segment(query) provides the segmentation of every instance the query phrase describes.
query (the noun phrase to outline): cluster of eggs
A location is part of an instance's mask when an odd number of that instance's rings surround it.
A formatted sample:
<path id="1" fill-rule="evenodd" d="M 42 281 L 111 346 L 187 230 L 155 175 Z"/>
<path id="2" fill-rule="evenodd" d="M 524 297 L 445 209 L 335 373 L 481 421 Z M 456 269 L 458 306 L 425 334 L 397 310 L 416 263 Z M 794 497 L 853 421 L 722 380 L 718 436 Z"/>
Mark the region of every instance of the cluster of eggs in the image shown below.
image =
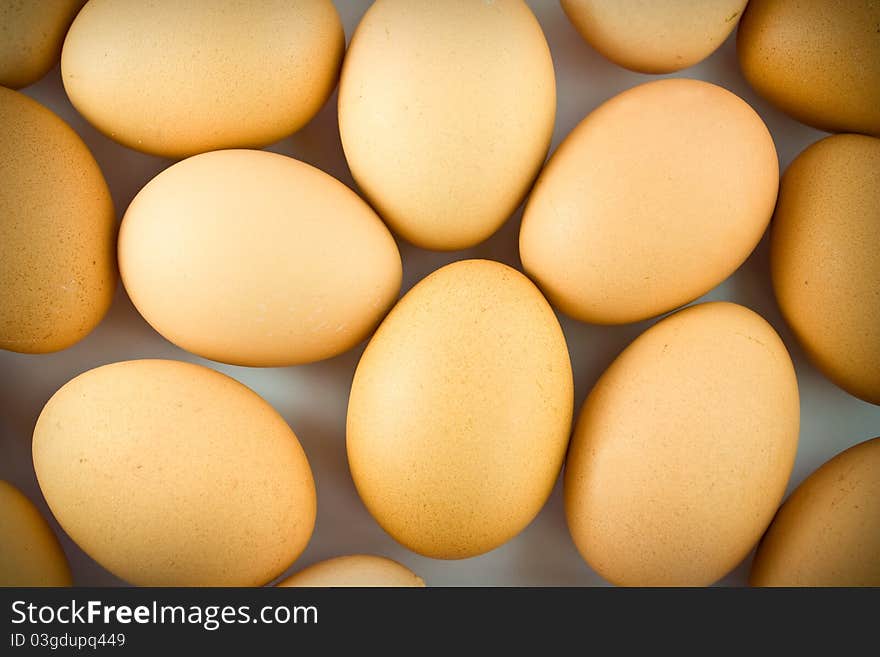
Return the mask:
<path id="1" fill-rule="evenodd" d="M 737 49 L 743 74 L 758 92 L 792 117 L 835 134 L 807 148 L 780 179 L 774 140 L 759 115 L 737 95 L 711 83 L 677 77 L 640 84 L 606 101 L 583 119 L 546 163 L 557 108 L 553 62 L 539 23 L 523 0 L 377 0 L 365 14 L 347 49 L 340 20 L 330 0 L 239 2 L 68 0 L 50 4 L 0 2 L 5 37 L 0 51 L 0 348 L 34 354 L 62 350 L 86 336 L 105 316 L 119 276 L 136 309 L 167 340 L 206 359 L 252 367 L 288 366 L 330 358 L 369 339 L 352 382 L 347 419 L 347 454 L 356 489 L 373 518 L 398 542 L 424 556 L 454 560 L 488 552 L 517 535 L 540 512 L 564 466 L 565 511 L 573 540 L 585 560 L 609 582 L 626 585 L 706 585 L 718 580 L 760 543 L 750 579 L 757 585 L 880 585 L 880 438 L 858 444 L 822 466 L 780 507 L 798 449 L 799 397 L 794 368 L 783 341 L 761 316 L 735 303 L 700 303 L 662 318 L 627 347 L 594 384 L 572 429 L 574 394 L 570 355 L 554 309 L 584 322 L 621 325 L 671 312 L 714 288 L 745 261 L 772 222 L 772 282 L 782 313 L 813 362 L 845 391 L 880 405 L 880 3 L 809 0 L 667 0 L 651 3 L 562 0 L 564 10 L 583 37 L 609 60 L 646 74 L 678 71 L 709 56 L 739 24 Z M 97 367 L 69 381 L 46 403 L 33 432 L 33 461 L 41 490 L 60 525 L 84 551 L 120 578 L 137 585 L 261 585 L 278 578 L 306 548 L 316 520 L 316 494 L 311 468 L 294 432 L 269 404 L 244 385 L 203 365 L 142 359 Z M 49 110 L 14 90 L 41 77 L 60 56 L 64 88 L 76 109 L 98 130 L 131 149 L 181 160 L 152 179 L 131 202 L 118 229 L 109 191 L 97 163 L 75 132 Z M 0 486 L 0 584 L 71 584 L 70 571 L 48 524 L 20 492 L 5 483 Z M 519 243 L 523 272 L 487 259 L 458 261 L 431 273 L 398 301 L 403 266 L 393 234 L 423 249 L 452 250 L 473 246 L 491 236 L 525 200 Z M 339 127 L 344 153 L 361 195 L 309 164 L 258 149 L 306 125 L 337 85 Z M 283 585 L 424 585 L 416 575 L 388 559 L 356 554 L 317 564 L 284 581 Z"/>

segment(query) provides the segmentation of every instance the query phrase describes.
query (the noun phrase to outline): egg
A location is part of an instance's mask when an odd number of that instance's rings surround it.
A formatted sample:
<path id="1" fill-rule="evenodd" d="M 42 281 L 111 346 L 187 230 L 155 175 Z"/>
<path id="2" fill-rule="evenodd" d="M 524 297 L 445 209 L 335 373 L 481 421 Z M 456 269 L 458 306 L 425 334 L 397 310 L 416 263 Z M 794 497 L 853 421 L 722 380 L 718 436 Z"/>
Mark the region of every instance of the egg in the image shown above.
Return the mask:
<path id="1" fill-rule="evenodd" d="M 73 345 L 92 331 L 107 313 L 116 287 L 116 223 L 112 200 L 101 170 L 85 144 L 67 124 L 48 109 L 23 94 L 0 87 L 0 270 L 0 349 L 26 353 L 43 353 L 57 351 Z"/>
<path id="2" fill-rule="evenodd" d="M 126 212 L 119 235 L 119 260 L 123 283 L 134 305 L 153 327 L 174 344 L 208 359 L 249 366 L 283 366 L 319 360 L 341 353 L 365 339 L 393 303 L 399 291 L 402 273 L 400 257 L 394 239 L 370 207 L 341 182 L 305 163 L 270 152 L 229 149 L 195 156 L 166 169 L 142 189 Z"/>
<path id="3" fill-rule="evenodd" d="M 335 86 L 345 44 L 341 22 L 331 0 L 266 0 L 256 3 L 227 0 L 204 2 L 180 2 L 176 0 L 89 0 L 72 25 L 63 47 L 61 62 L 64 87 L 75 108 L 100 131 L 124 145 L 142 152 L 174 158 L 225 148 L 263 146 L 294 133 L 308 123 L 326 101 Z"/>
<path id="4" fill-rule="evenodd" d="M 555 81 L 551 55 L 539 23 L 522 0 L 475 2 L 471 0 L 377 0 L 365 14 L 353 36 L 341 74 L 338 107 L 340 136 L 353 177 L 364 195 L 397 235 L 420 247 L 439 250 L 463 249 L 484 241 L 500 227 L 522 201 L 544 161 L 552 137 L 556 104 Z"/>
<path id="5" fill-rule="evenodd" d="M 852 394 L 874 404 L 880 404 L 880 258 L 880 139 L 859 135 L 834 135 L 811 145 L 794 160 L 783 177 L 771 235 L 771 271 L 775 294 L 784 317 L 813 363 L 833 381 Z"/>
<path id="6" fill-rule="evenodd" d="M 10 483 L 0 480 L 0 587 L 61 587 L 73 585 L 69 565 L 58 541 L 45 519 L 27 497 Z"/>
<path id="7" fill-rule="evenodd" d="M 568 527 L 580 554 L 595 571 L 614 584 L 630 586 L 699 586 L 713 584 L 743 560 L 769 525 L 785 491 L 797 451 L 799 423 L 798 389 L 792 362 L 780 338 L 765 320 L 745 307 L 724 301 L 691 306 L 662 320 L 643 333 L 620 354 L 598 380 L 582 407 L 571 442 L 564 475 L 564 500 Z"/>
<path id="8" fill-rule="evenodd" d="M 601 54 L 618 65 L 640 73 L 669 73 L 693 66 L 710 55 L 721 45 L 736 26 L 747 0 L 657 0 L 650 2 L 639 0 L 561 0 L 562 8 L 582 37 Z"/>
<path id="9" fill-rule="evenodd" d="M 424 581 L 405 567 L 394 561 L 383 557 L 368 555 L 352 555 L 338 557 L 317 563 L 302 570 L 279 583 L 278 587 L 425 587 Z"/>
<path id="10" fill-rule="evenodd" d="M 59 60 L 63 42 L 67 29 L 86 0 L 42 0 L 38 2 L 30 0 L 0 0 L 0 85 L 16 89 L 30 85 L 42 78 Z"/>
<path id="11" fill-rule="evenodd" d="M 737 50 L 740 66 L 747 81 L 757 92 L 783 111 L 798 120 L 820 129 L 833 132 L 857 132 L 880 136 L 880 4 L 875 0 L 852 0 L 833 2 L 825 0 L 751 0 L 740 24 L 737 39 Z"/>
<path id="12" fill-rule="evenodd" d="M 796 489 L 779 511 L 759 547 L 752 566 L 750 584 L 757 586 L 789 586 L 880 587 L 880 437 L 856 445 L 839 454 L 819 468 Z"/>
<path id="13" fill-rule="evenodd" d="M 671 310 L 706 293 L 734 272 L 757 245 L 772 215 L 778 186 L 778 161 L 774 143 L 764 123 L 748 104 L 727 90 L 709 83 L 687 79 L 666 79 L 636 86 L 605 102 L 585 118 L 561 144 L 540 175 L 525 208 L 518 245 L 524 268 L 558 309 L 576 319 L 597 324 L 618 324 L 642 320 Z"/>
<path id="14" fill-rule="evenodd" d="M 524 529 L 544 505 L 558 477 L 568 442 L 573 402 L 572 373 L 564 336 L 551 308 L 533 284 L 519 272 L 501 263 L 468 259 L 442 267 L 417 284 L 391 311 L 367 346 L 355 372 L 347 414 L 347 454 L 355 486 L 368 511 L 394 539 L 419 554 L 444 560 L 476 556 L 500 546 Z"/>
<path id="15" fill-rule="evenodd" d="M 60 525 L 81 548 L 106 569 L 135 586 L 252 586 L 265 584 L 284 572 L 305 548 L 313 530 L 316 513 L 315 487 L 309 463 L 294 433 L 277 412 L 257 394 L 231 378 L 203 366 L 169 360 L 140 360 L 108 364 L 81 374 L 60 388 L 47 403 L 36 422 L 33 439 L 34 468 L 43 494 Z"/>

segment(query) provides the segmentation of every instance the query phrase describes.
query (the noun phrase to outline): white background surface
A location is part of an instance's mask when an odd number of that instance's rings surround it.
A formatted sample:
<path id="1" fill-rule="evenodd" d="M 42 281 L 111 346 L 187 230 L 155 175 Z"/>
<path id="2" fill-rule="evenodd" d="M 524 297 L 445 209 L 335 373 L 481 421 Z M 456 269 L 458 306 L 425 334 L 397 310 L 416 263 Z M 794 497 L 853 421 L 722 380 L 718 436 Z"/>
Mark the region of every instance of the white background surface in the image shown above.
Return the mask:
<path id="1" fill-rule="evenodd" d="M 139 316 L 120 287 L 107 317 L 91 335 L 70 349 L 52 355 L 22 355 L 0 350 L 0 477 L 18 485 L 49 516 L 35 479 L 31 458 L 31 434 L 43 405 L 61 385 L 83 371 L 115 361 L 139 358 L 170 358 L 202 363 L 235 377 L 267 399 L 288 420 L 307 452 L 317 482 L 319 518 L 309 546 L 289 573 L 328 557 L 353 553 L 386 555 L 408 566 L 432 585 L 601 585 L 605 582 L 580 559 L 567 532 L 559 485 L 537 519 L 520 536 L 488 554 L 462 561 L 442 561 L 421 557 L 396 544 L 370 517 L 355 492 L 345 457 L 345 417 L 350 381 L 364 345 L 331 360 L 305 366 L 262 370 L 223 365 L 199 359 L 168 343 Z M 782 320 L 770 290 L 766 237 L 740 270 L 701 300 L 732 300 L 763 314 L 780 332 L 795 361 L 801 396 L 801 428 L 799 449 L 789 491 L 826 460 L 847 447 L 880 434 L 880 407 L 855 399 L 823 378 L 807 361 Z M 607 62 L 580 38 L 555 0 L 531 0 L 531 4 L 543 28 L 552 52 L 557 78 L 558 110 L 551 153 L 572 128 L 602 101 L 634 85 L 658 77 L 635 74 Z M 65 97 L 57 66 L 47 77 L 23 91 L 52 109 L 72 125 L 94 153 L 109 183 L 119 219 L 140 187 L 172 162 L 127 150 L 101 135 L 77 114 Z M 738 70 L 733 36 L 705 62 L 672 76 L 698 78 L 720 84 L 747 100 L 763 117 L 774 137 L 783 168 L 807 145 L 825 135 L 777 112 L 751 91 Z M 560 317 L 572 357 L 575 384 L 575 413 L 600 373 L 629 342 L 654 321 L 619 327 L 591 326 Z M 354 187 L 338 139 L 335 93 L 317 117 L 301 132 L 268 148 L 309 162 Z M 475 248 L 453 253 L 432 253 L 400 243 L 404 266 L 403 292 L 434 269 L 449 262 L 474 257 L 494 259 L 519 267 L 517 243 L 521 209 L 491 239 Z M 76 585 L 114 585 L 123 583 L 84 554 L 51 520 L 71 563 Z M 336 0 L 348 40 L 369 3 L 365 0 Z M 725 584 L 745 584 L 751 556 L 721 582 Z"/>

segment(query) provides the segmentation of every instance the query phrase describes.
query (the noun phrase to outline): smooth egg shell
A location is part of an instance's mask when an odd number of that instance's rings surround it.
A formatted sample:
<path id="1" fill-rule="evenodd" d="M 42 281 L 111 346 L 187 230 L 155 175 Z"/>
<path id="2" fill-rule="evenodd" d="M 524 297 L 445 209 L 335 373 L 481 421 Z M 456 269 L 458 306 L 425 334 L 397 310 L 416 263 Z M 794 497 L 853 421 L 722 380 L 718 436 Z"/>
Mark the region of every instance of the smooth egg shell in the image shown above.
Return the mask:
<path id="1" fill-rule="evenodd" d="M 583 38 L 609 60 L 628 69 L 643 73 L 669 73 L 689 67 L 705 59 L 719 47 L 736 26 L 747 0 L 652 0 L 648 2 L 641 0 L 560 0 L 564 11 Z"/>
<path id="2" fill-rule="evenodd" d="M 0 0 L 0 85 L 16 89 L 32 84 L 44 76 L 59 60 L 64 38 L 71 23 L 86 0 Z"/>
<path id="3" fill-rule="evenodd" d="M 175 158 L 223 148 L 264 146 L 297 131 L 316 114 L 334 89 L 345 45 L 341 22 L 331 0 L 263 0 L 256 2 L 225 0 L 182 2 L 175 0 L 90 0 L 73 22 L 64 44 L 61 63 L 64 87 L 73 105 L 100 131 L 124 145 L 143 152 Z"/>
<path id="4" fill-rule="evenodd" d="M 737 51 L 741 69 L 747 81 L 758 93 L 795 119 L 826 131 L 867 133 L 880 137 L 880 3 L 875 0 L 750 0 L 739 27 L 737 38 Z"/>
<path id="5" fill-rule="evenodd" d="M 73 585 L 69 565 L 58 541 L 48 524 L 28 498 L 10 483 L 0 480 L 0 587 L 60 587 Z"/>
<path id="6" fill-rule="evenodd" d="M 425 587 L 424 581 L 401 564 L 383 557 L 368 555 L 352 555 L 333 558 L 312 565 L 296 573 L 278 584 L 279 587 Z"/>
<path id="7" fill-rule="evenodd" d="M 342 71 L 339 95 L 339 127 L 346 158 L 358 187 L 395 233 L 419 247 L 442 250 L 462 249 L 480 243 L 497 230 L 523 200 L 546 155 L 552 135 L 556 104 L 555 82 L 552 59 L 540 25 L 522 0 L 475 2 L 468 0 L 378 0 L 367 11 L 353 36 Z"/>
<path id="8" fill-rule="evenodd" d="M 63 386 L 47 403 L 36 422 L 33 441 L 34 468 L 43 494 L 60 525 L 85 552 L 114 574 L 132 584 L 150 586 L 253 586 L 265 584 L 286 570 L 305 548 L 313 529 L 316 513 L 315 487 L 309 463 L 295 435 L 280 415 L 256 393 L 229 377 L 199 365 L 168 360 L 140 360 L 110 364 L 85 372 Z"/>
<path id="9" fill-rule="evenodd" d="M 835 135 L 811 145 L 794 160 L 783 177 L 771 235 L 771 268 L 774 291 L 783 315 L 814 364 L 833 381 L 852 394 L 875 404 L 880 404 L 880 233 L 880 139 L 859 135 Z"/>
<path id="10" fill-rule="evenodd" d="M 793 465 L 798 444 L 799 400 L 794 368 L 783 343 L 770 325 L 754 312 L 732 303 L 706 303 L 684 309 L 653 325 L 624 350 L 597 381 L 580 413 L 565 466 L 564 494 L 567 523 L 579 552 L 595 571 L 614 584 L 631 586 L 710 585 L 735 567 L 759 540 L 782 499 Z"/>
<path id="11" fill-rule="evenodd" d="M 578 320 L 601 324 L 617 324 L 642 320 L 669 311 L 702 295 L 731 275 L 756 247 L 772 215 L 778 186 L 778 162 L 773 140 L 762 120 L 746 102 L 723 88 L 697 80 L 667 79 L 636 86 L 605 102 L 585 118 L 562 143 L 543 170 L 526 205 L 520 235 L 520 253 L 523 266 L 557 308 Z"/>
<path id="12" fill-rule="evenodd" d="M 446 265 L 418 283 L 391 311 L 365 349 L 354 376 L 347 416 L 347 449 L 350 469 L 359 494 L 373 517 L 396 541 L 425 556 L 449 559 L 470 557 L 496 548 L 523 530 L 545 503 L 557 479 L 568 442 L 573 401 L 572 373 L 564 336 L 550 306 L 527 278 L 507 265 L 483 260 L 468 260 Z"/>
<path id="13" fill-rule="evenodd" d="M 308 164 L 274 153 L 245 150 L 227 150 L 198 155 L 178 163 L 155 177 L 133 200 L 122 222 L 119 240 L 119 262 L 124 285 L 135 306 L 153 327 L 176 345 L 210 359 L 247 366 L 284 366 L 323 359 L 343 352 L 365 339 L 395 300 L 401 283 L 401 260 L 392 236 L 369 206 L 342 183 Z"/>
<path id="14" fill-rule="evenodd" d="M 799 486 L 780 509 L 758 548 L 752 567 L 750 583 L 756 586 L 829 586 L 842 587 L 863 586 L 880 587 L 880 437 L 856 445 L 839 454 L 823 465 Z"/>
<path id="15" fill-rule="evenodd" d="M 54 113 L 23 94 L 0 87 L 0 260 L 0 348 L 23 353 L 46 353 L 66 348 L 82 339 L 96 327 L 109 309 L 116 286 L 116 223 L 113 205 L 107 185 L 95 159 L 77 134 Z"/>

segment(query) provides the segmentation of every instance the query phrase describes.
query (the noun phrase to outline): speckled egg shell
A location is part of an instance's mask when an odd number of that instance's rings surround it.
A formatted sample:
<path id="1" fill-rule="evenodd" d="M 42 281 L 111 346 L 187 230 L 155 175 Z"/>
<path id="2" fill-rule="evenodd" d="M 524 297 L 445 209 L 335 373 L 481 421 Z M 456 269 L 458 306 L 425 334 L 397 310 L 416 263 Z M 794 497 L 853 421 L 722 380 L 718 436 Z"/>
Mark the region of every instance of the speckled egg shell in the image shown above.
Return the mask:
<path id="1" fill-rule="evenodd" d="M 198 155 L 178 163 L 158 175 L 134 198 L 123 219 L 119 240 L 119 257 L 122 280 L 135 306 L 153 327 L 178 346 L 210 359 L 246 366 L 284 366 L 319 360 L 339 354 L 367 338 L 398 295 L 401 281 L 401 260 L 393 237 L 369 206 L 342 183 L 308 164 L 274 153 L 245 150 L 227 150 Z"/>
<path id="2" fill-rule="evenodd" d="M 859 135 L 835 135 L 811 145 L 796 158 L 783 176 L 778 204 L 772 225 L 771 266 L 773 285 L 778 302 L 785 318 L 814 364 L 833 381 L 852 394 L 875 404 L 880 404 L 880 233 L 880 139 Z"/>
<path id="3" fill-rule="evenodd" d="M 253 391 L 223 374 L 195 364 L 161 360 L 139 360 L 106 365 L 77 376 L 52 396 L 37 420 L 33 442 L 34 467 L 45 498 L 62 527 L 80 547 L 105 568 L 132 584 L 152 586 L 251 586 L 265 584 L 286 570 L 304 549 L 312 533 L 316 514 L 315 488 L 309 463 L 294 433 L 276 411 Z"/>
<path id="4" fill-rule="evenodd" d="M 545 503 L 558 476 L 568 442 L 573 401 L 571 367 L 564 337 L 550 306 L 527 278 L 507 265 L 483 260 L 466 260 L 444 266 L 417 284 L 392 310 L 369 343 L 355 372 L 347 416 L 347 452 L 352 475 L 362 501 L 379 524 L 398 542 L 425 556 L 452 559 L 474 556 L 496 548 L 523 530 Z"/>
<path id="5" fill-rule="evenodd" d="M 0 348 L 23 353 L 46 353 L 69 347 L 89 334 L 107 313 L 115 290 L 117 277 L 115 252 L 116 224 L 113 205 L 105 180 L 91 153 L 76 133 L 54 113 L 23 94 L 0 87 L 0 258 Z"/>
<path id="6" fill-rule="evenodd" d="M 642 320 L 673 309 L 709 291 L 735 271 L 757 245 L 772 215 L 778 186 L 778 161 L 772 138 L 759 116 L 740 98 L 717 85 L 690 79 L 667 79 L 639 85 L 616 96 L 588 115 L 565 139 L 542 172 L 527 203 L 520 232 L 520 253 L 524 268 L 558 309 L 577 319 L 598 324 L 617 324 Z"/>
<path id="7" fill-rule="evenodd" d="M 425 587 L 425 582 L 401 564 L 383 557 L 368 555 L 352 555 L 333 558 L 310 566 L 296 573 L 278 584 L 279 587 Z"/>
<path id="8" fill-rule="evenodd" d="M 705 303 L 685 309 L 655 324 L 625 349 L 599 379 L 582 408 L 572 440 L 565 469 L 564 494 L 567 523 L 579 552 L 595 571 L 614 584 L 632 586 L 696 586 L 712 584 L 736 566 L 750 551 L 771 521 L 785 491 L 797 450 L 799 422 L 798 390 L 793 365 L 780 338 L 766 321 L 749 309 L 730 303 Z"/>
<path id="9" fill-rule="evenodd" d="M 339 96 L 339 127 L 346 158 L 359 188 L 396 234 L 420 247 L 441 250 L 463 249 L 482 242 L 498 229 L 522 201 L 545 159 L 552 135 L 556 107 L 555 80 L 550 52 L 539 23 L 522 0 L 475 2 L 468 0 L 377 0 L 366 13 L 353 36 L 342 71 Z"/>
<path id="10" fill-rule="evenodd" d="M 747 0 L 655 0 L 648 2 L 641 0 L 560 0 L 564 11 L 583 38 L 599 52 L 614 63 L 631 70 L 643 73 L 669 73 L 689 67 L 705 59 L 719 47 L 736 26 Z"/>
<path id="11" fill-rule="evenodd" d="M 257 3 L 237 0 L 212 0 L 208 2 L 181 2 L 177 0 L 90 0 L 78 15 L 65 40 L 61 63 L 64 86 L 73 105 L 99 130 L 124 145 L 143 152 L 176 158 L 221 148 L 256 147 L 272 143 L 300 129 L 316 114 L 334 89 L 345 45 L 341 22 L 331 0 L 263 0 Z"/>
<path id="12" fill-rule="evenodd" d="M 780 509 L 758 548 L 752 567 L 750 583 L 756 586 L 867 586 L 880 587 L 880 437 L 856 445 L 842 452 L 820 467 L 799 486 Z"/>
<path id="13" fill-rule="evenodd" d="M 0 85 L 16 89 L 32 84 L 44 76 L 59 61 L 63 41 L 68 28 L 85 0 L 0 0 Z"/>
<path id="14" fill-rule="evenodd" d="M 792 117 L 820 129 L 835 132 L 858 132 L 880 136 L 880 3 L 875 0 L 751 0 L 742 18 L 737 37 L 737 48 L 740 65 L 745 78 L 756 91 Z"/>
<path id="15" fill-rule="evenodd" d="M 16 488 L 7 482 L 0 480 L 0 587 L 60 587 L 73 585 L 69 565 L 58 541 L 48 524 L 28 498 Z"/>

